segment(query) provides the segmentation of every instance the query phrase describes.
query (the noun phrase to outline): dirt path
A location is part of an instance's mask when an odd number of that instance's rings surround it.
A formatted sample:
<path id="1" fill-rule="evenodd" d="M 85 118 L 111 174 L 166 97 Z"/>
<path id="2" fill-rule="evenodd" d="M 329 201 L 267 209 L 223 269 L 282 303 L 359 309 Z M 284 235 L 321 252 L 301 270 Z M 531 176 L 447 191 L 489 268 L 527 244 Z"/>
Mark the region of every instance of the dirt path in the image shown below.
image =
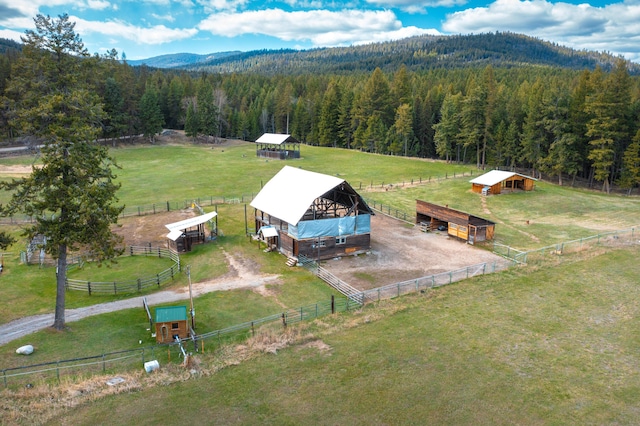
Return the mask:
<path id="1" fill-rule="evenodd" d="M 226 257 L 229 267 L 229 272 L 220 278 L 191 284 L 194 298 L 210 292 L 246 288 L 253 288 L 262 294 L 268 293 L 265 285 L 270 284 L 278 284 L 279 275 L 261 274 L 239 260 L 222 249 L 223 253 Z M 75 321 L 91 316 L 126 309 L 143 307 L 143 300 L 145 296 L 150 306 L 188 299 L 190 291 L 186 288 L 166 290 L 144 296 L 140 296 L 118 301 L 103 303 L 86 307 L 66 310 L 65 317 L 67 323 Z M 6 344 L 16 339 L 47 328 L 53 324 L 54 313 L 21 318 L 2 325 L 3 333 L 0 334 L 0 345 Z"/>

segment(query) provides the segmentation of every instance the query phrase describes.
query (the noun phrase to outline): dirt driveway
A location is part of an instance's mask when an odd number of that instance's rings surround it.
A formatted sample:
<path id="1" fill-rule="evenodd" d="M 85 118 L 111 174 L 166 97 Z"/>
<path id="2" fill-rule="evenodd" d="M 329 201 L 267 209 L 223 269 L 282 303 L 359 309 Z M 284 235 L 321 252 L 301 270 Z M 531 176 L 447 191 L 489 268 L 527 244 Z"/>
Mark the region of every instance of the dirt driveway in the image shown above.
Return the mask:
<path id="1" fill-rule="evenodd" d="M 322 262 L 321 265 L 336 276 L 357 289 L 363 290 L 458 269 L 477 264 L 502 260 L 502 258 L 484 249 L 472 246 L 458 239 L 448 236 L 446 232 L 422 232 L 419 228 L 381 214 L 372 217 L 371 225 L 372 233 L 371 249 L 369 253 L 357 256 L 350 256 Z"/>

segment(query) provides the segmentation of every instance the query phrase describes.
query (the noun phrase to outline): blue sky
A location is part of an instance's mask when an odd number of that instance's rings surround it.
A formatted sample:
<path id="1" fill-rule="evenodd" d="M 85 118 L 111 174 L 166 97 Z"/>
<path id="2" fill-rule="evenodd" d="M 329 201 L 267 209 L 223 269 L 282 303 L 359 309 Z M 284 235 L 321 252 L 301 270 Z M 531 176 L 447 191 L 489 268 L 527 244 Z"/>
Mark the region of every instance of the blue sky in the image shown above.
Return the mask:
<path id="1" fill-rule="evenodd" d="M 525 34 L 577 49 L 605 51 L 640 63 L 640 0 L 611 1 L 597 0 L 580 1 L 522 0 L 360 0 L 342 1 L 320 0 L 10 0 L 0 0 L 0 37 L 17 40 L 28 29 L 34 29 L 33 18 L 38 13 L 54 17 L 67 12 L 76 24 L 76 30 L 91 53 L 103 53 L 113 48 L 130 59 L 142 59 L 163 54 L 184 52 L 204 54 L 224 51 L 289 48 L 302 49 L 333 46 L 344 46 L 398 39 L 421 34 L 465 34 L 507 31 Z"/>

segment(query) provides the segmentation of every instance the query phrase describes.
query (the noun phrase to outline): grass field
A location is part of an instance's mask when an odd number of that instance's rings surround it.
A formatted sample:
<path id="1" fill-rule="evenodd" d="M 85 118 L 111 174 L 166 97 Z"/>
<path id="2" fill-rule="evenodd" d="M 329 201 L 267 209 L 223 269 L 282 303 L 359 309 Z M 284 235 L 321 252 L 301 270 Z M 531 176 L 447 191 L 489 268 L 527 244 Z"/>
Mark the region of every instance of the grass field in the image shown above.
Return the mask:
<path id="1" fill-rule="evenodd" d="M 326 318 L 302 326 L 297 344 L 269 355 L 239 355 L 237 347 L 199 357 L 202 378 L 186 380 L 179 366 L 157 379 L 173 385 L 153 387 L 154 378 L 131 373 L 135 392 L 91 400 L 92 390 L 68 404 L 62 396 L 46 410 L 32 409 L 43 420 L 54 414 L 51 424 L 127 424 L 135 416 L 143 425 L 174 417 L 215 424 L 332 424 L 341 423 L 358 424 L 632 424 L 637 411 L 640 371 L 638 366 L 637 305 L 638 248 L 581 254 L 566 259 L 559 267 L 529 267 L 469 280 L 455 285 L 369 307 L 357 313 Z M 640 199 L 572 189 L 538 181 L 535 191 L 483 198 L 470 192 L 469 177 L 440 180 L 412 187 L 409 181 L 470 172 L 467 166 L 303 146 L 303 158 L 285 164 L 343 177 L 367 199 L 413 212 L 416 199 L 442 204 L 495 221 L 498 241 L 526 250 L 640 224 Z M 285 163 L 257 158 L 251 143 L 225 147 L 168 145 L 123 148 L 112 151 L 122 168 L 117 173 L 122 184 L 120 201 L 129 206 L 202 197 L 255 194 Z M 241 254 L 263 272 L 281 275 L 281 284 L 271 287 L 268 298 L 247 290 L 213 293 L 197 299 L 200 330 L 217 329 L 329 298 L 332 292 L 323 283 L 300 268 L 288 269 L 278 254 L 261 252 L 245 238 L 243 205 L 219 206 L 220 226 L 225 236 L 180 258 L 191 267 L 194 282 L 219 277 L 228 269 L 218 250 Z M 40 332 L 0 348 L 1 369 L 29 362 L 42 362 L 135 347 L 139 341 L 151 342 L 143 309 L 102 315 L 71 323 L 67 333 Z M 51 269 L 19 265 L 18 247 L 5 257 L 6 271 L 0 276 L 3 322 L 22 316 L 54 311 L 55 282 Z M 26 391 L 4 391 L 0 396 L 0 411 L 13 423 L 31 423 L 14 410 L 28 410 L 35 400 Z M 93 305 L 127 296 L 91 296 L 78 292 L 67 293 L 67 308 Z M 29 343 L 39 347 L 33 358 L 15 357 L 15 347 Z M 29 164 L 29 159 L 0 159 L 0 165 Z M 186 286 L 186 277 L 181 276 L 164 288 Z M 234 368 L 218 369 L 225 358 Z"/>
<path id="2" fill-rule="evenodd" d="M 125 376 L 134 386 L 118 395 L 95 399 L 91 393 L 103 388 L 92 382 L 74 408 L 61 410 L 48 424 L 128 424 L 134 417 L 139 424 L 154 424 L 172 419 L 187 419 L 191 422 L 210 424 L 455 424 L 527 425 L 550 424 L 594 425 L 609 424 L 637 424 L 640 375 L 638 327 L 640 315 L 637 258 L 640 252 L 637 247 L 567 261 L 562 268 L 524 268 L 473 279 L 424 294 L 384 302 L 355 313 L 325 318 L 303 326 L 297 344 L 272 352 L 260 351 L 245 362 L 247 346 L 201 357 L 195 376 L 186 381 L 180 371 L 159 373 L 156 377 Z M 222 359 L 234 367 L 218 369 Z M 62 395 L 61 402 L 71 399 Z"/>

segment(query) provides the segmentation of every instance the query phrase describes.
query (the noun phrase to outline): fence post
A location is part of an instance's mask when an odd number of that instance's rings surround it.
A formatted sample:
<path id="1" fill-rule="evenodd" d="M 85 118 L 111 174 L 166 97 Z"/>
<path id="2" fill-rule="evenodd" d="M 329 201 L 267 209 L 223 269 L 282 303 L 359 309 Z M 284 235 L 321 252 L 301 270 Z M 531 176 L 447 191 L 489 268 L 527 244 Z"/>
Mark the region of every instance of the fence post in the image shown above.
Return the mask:
<path id="1" fill-rule="evenodd" d="M 282 316 L 282 323 L 284 328 L 286 328 L 287 325 L 286 320 L 285 314 L 283 311 Z"/>
<path id="2" fill-rule="evenodd" d="M 106 370 L 106 365 L 105 358 L 105 354 L 102 354 L 103 370 L 103 374 Z"/>
<path id="3" fill-rule="evenodd" d="M 115 280 L 113 283 L 114 293 L 115 296 L 117 293 L 117 283 Z"/>
<path id="4" fill-rule="evenodd" d="M 331 313 L 334 314 L 335 314 L 335 296 L 333 295 L 331 295 Z"/>
<path id="5" fill-rule="evenodd" d="M 167 208 L 167 212 L 171 211 L 170 210 L 170 204 L 168 200 L 166 203 Z"/>
<path id="6" fill-rule="evenodd" d="M 88 281 L 87 283 L 88 291 L 88 295 L 92 296 L 91 295 L 91 282 Z"/>

